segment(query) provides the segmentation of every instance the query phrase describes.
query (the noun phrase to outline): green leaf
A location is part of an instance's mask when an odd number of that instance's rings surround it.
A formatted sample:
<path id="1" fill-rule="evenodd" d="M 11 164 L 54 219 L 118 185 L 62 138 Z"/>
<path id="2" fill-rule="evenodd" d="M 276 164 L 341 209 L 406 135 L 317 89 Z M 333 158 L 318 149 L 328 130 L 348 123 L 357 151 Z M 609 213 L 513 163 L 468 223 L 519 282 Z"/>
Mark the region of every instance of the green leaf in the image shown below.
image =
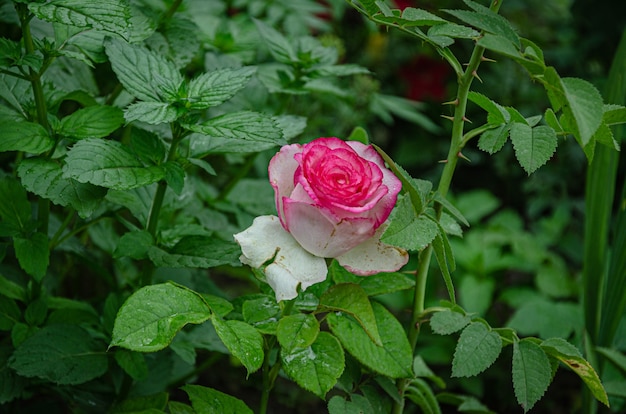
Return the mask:
<path id="1" fill-rule="evenodd" d="M 0 152 L 11 151 L 20 151 L 35 154 L 40 154 L 52 149 L 54 142 L 50 137 L 45 129 L 40 125 L 35 123 L 23 121 L 19 122 L 12 121 L 4 123 L 0 132 Z"/>
<path id="2" fill-rule="evenodd" d="M 393 315 L 382 305 L 376 302 L 372 302 L 372 307 L 375 316 L 378 329 L 382 342 L 382 346 L 378 346 L 372 341 L 359 323 L 351 317 L 340 312 L 327 314 L 328 324 L 333 334 L 339 339 L 346 350 L 360 362 L 374 371 L 392 378 L 407 378 L 411 376 L 412 358 L 412 351 L 403 327 Z"/>
<path id="3" fill-rule="evenodd" d="M 441 227 L 439 232 L 432 242 L 433 249 L 448 292 L 450 301 L 456 304 L 456 296 L 450 272 L 455 270 L 455 265 L 454 258 L 449 241 L 445 232 Z"/>
<path id="4" fill-rule="evenodd" d="M 278 324 L 276 333 L 278 341 L 282 349 L 289 353 L 293 352 L 297 348 L 306 348 L 312 345 L 315 341 L 320 331 L 320 326 L 318 321 L 313 314 L 308 314 L 298 313 L 281 318 Z"/>
<path id="5" fill-rule="evenodd" d="M 476 11 L 460 10 L 442 10 L 445 12 L 456 17 L 460 20 L 465 22 L 486 32 L 496 34 L 501 36 L 517 47 L 520 48 L 520 41 L 519 37 L 509 22 L 503 17 L 494 12 L 488 8 L 477 3 L 466 0 L 464 2 Z"/>
<path id="6" fill-rule="evenodd" d="M 513 347 L 513 363 L 512 374 L 515 393 L 517 400 L 524 410 L 527 413 L 544 394 L 552 379 L 552 375 L 550 362 L 542 347 L 529 340 L 514 341 Z"/>
<path id="7" fill-rule="evenodd" d="M 298 60 L 296 52 L 294 48 L 291 44 L 288 39 L 275 29 L 259 20 L 254 19 L 254 22 L 260 34 L 264 41 L 264 44 L 268 47 L 271 54 L 278 62 L 287 63 L 297 62 Z"/>
<path id="8" fill-rule="evenodd" d="M 615 125 L 626 123 L 626 107 L 621 105 L 611 104 L 605 104 L 603 108 L 603 121 L 606 125 L 610 126 Z"/>
<path id="9" fill-rule="evenodd" d="M 29 191 L 41 197 L 49 199 L 55 204 L 65 206 L 71 205 L 78 213 L 83 218 L 89 217 L 100 205 L 107 192 L 105 188 L 96 186 L 89 183 L 81 183 L 71 178 L 64 178 L 61 165 L 54 161 L 38 158 L 29 158 L 22 161 L 18 167 L 17 172 L 21 180 L 24 187 Z"/>
<path id="10" fill-rule="evenodd" d="M 147 378 L 149 373 L 147 363 L 146 363 L 144 354 L 120 348 L 115 350 L 114 357 L 119 366 L 130 376 L 137 381 L 141 381 Z"/>
<path id="11" fill-rule="evenodd" d="M 167 161 L 163 166 L 165 173 L 165 179 L 169 187 L 173 190 L 175 194 L 180 195 L 183 191 L 185 180 L 185 172 L 182 166 L 176 161 Z"/>
<path id="12" fill-rule="evenodd" d="M 242 401 L 232 396 L 228 395 L 216 390 L 198 385 L 192 385 L 188 384 L 182 387 L 182 388 L 188 395 L 195 413 L 198 414 L 253 414 L 253 411 Z"/>
<path id="13" fill-rule="evenodd" d="M 209 268 L 221 265 L 237 263 L 241 251 L 239 247 L 236 243 L 219 240 L 214 237 L 196 236 L 187 236 L 182 239 L 172 248 L 168 252 L 155 246 L 150 247 L 148 251 L 148 255 L 151 260 L 156 266 L 161 267 L 182 268 L 180 267 L 203 268 Z"/>
<path id="14" fill-rule="evenodd" d="M 112 68 L 119 80 L 128 92 L 141 100 L 157 102 L 170 102 L 175 100 L 180 86 L 184 80 L 173 63 L 166 60 L 162 55 L 148 50 L 140 46 L 129 44 L 120 40 L 110 38 L 105 41 L 105 51 L 111 62 Z"/>
<path id="15" fill-rule="evenodd" d="M 51 0 L 44 3 L 31 3 L 28 5 L 30 10 L 40 19 L 55 23 L 61 23 L 82 28 L 92 28 L 117 34 L 124 38 L 129 38 L 131 10 L 129 2 L 121 0 L 111 0 L 104 3 L 98 0 Z"/>
<path id="16" fill-rule="evenodd" d="M 359 284 L 347 283 L 342 283 L 331 287 L 328 291 L 324 293 L 320 299 L 320 306 L 324 309 L 343 312 L 349 314 L 359 322 L 372 341 L 377 345 L 382 345 L 382 341 L 377 328 L 376 319 L 373 312 L 372 306 L 366 293 Z"/>
<path id="17" fill-rule="evenodd" d="M 13 243 L 16 255 L 20 265 L 25 272 L 34 277 L 39 283 L 46 274 L 49 263 L 49 259 L 50 253 L 48 243 L 48 238 L 44 233 L 36 232 L 28 237 L 20 236 L 14 236 Z"/>
<path id="18" fill-rule="evenodd" d="M 434 333 L 441 335 L 449 335 L 462 329 L 471 322 L 471 318 L 467 315 L 451 310 L 435 312 L 430 319 L 430 326 Z"/>
<path id="19" fill-rule="evenodd" d="M 108 358 L 102 345 L 96 342 L 88 332 L 76 325 L 53 324 L 45 327 L 35 332 L 17 347 L 9 362 L 9 366 L 21 376 L 30 377 L 36 377 L 62 385 L 81 384 L 103 375 L 108 370 Z"/>
<path id="20" fill-rule="evenodd" d="M 328 414 L 373 414 L 375 413 L 374 409 L 368 400 L 364 397 L 358 394 L 351 394 L 350 396 L 351 400 L 349 401 L 338 395 L 333 396 L 328 402 Z"/>
<path id="21" fill-rule="evenodd" d="M 203 134 L 210 137 L 226 139 L 235 139 L 267 143 L 274 145 L 284 145 L 286 142 L 283 138 L 281 129 L 277 127 L 275 121 L 270 117 L 260 113 L 248 111 L 230 113 L 214 118 L 210 119 L 199 124 L 189 125 L 184 126 L 189 130 Z"/>
<path id="22" fill-rule="evenodd" d="M 145 230 L 126 232 L 119 240 L 116 248 L 113 254 L 113 258 L 128 257 L 138 260 L 146 258 L 148 249 L 154 244 L 154 240 L 151 234 Z"/>
<path id="23" fill-rule="evenodd" d="M 63 177 L 74 179 L 82 183 L 89 183 L 100 186 L 120 190 L 125 190 L 144 186 L 159 181 L 164 178 L 164 172 L 162 168 L 155 166 L 144 166 L 127 147 L 116 141 L 111 141 L 100 139 L 85 139 L 76 143 L 69 151 L 66 158 L 66 164 L 63 168 Z"/>
<path id="24" fill-rule="evenodd" d="M 346 140 L 349 141 L 357 141 L 367 145 L 369 144 L 369 137 L 367 131 L 363 128 L 359 126 L 358 126 L 354 128 L 353 129 L 350 134 Z"/>
<path id="25" fill-rule="evenodd" d="M 474 39 L 480 37 L 480 33 L 472 28 L 465 26 L 460 25 L 453 23 L 445 23 L 443 24 L 435 25 L 428 30 L 428 36 L 430 37 L 445 36 L 443 37 L 457 38 Z"/>
<path id="26" fill-rule="evenodd" d="M 113 328 L 112 339 L 110 346 L 118 346 L 139 352 L 153 352 L 164 348 L 171 342 L 178 331 L 188 324 L 199 324 L 207 320 L 211 315 L 210 309 L 201 296 L 187 288 L 171 283 L 165 283 L 143 287 L 132 294 L 120 308 Z"/>
<path id="27" fill-rule="evenodd" d="M 481 37 L 480 37 L 476 43 L 484 48 L 503 55 L 517 60 L 519 61 L 522 57 L 518 46 L 511 42 L 508 38 L 498 35 L 490 33 L 486 33 Z"/>
<path id="28" fill-rule="evenodd" d="M 432 220 L 423 214 L 417 215 L 416 214 L 409 197 L 404 197 L 399 199 L 390 217 L 390 224 L 382 236 L 381 240 L 388 244 L 401 247 L 407 250 L 420 251 L 430 244 L 435 238 L 439 231 L 437 223 Z"/>
<path id="29" fill-rule="evenodd" d="M 244 322 L 236 320 L 224 320 L 215 314 L 211 319 L 219 337 L 232 355 L 238 359 L 246 368 L 249 374 L 256 371 L 262 366 L 264 357 L 263 342 L 263 337 L 254 327 Z"/>
<path id="30" fill-rule="evenodd" d="M 128 123 L 135 121 L 145 122 L 152 125 L 156 125 L 174 122 L 183 112 L 178 110 L 177 108 L 166 102 L 143 102 L 141 101 L 130 104 L 124 111 L 124 117 Z"/>
<path id="31" fill-rule="evenodd" d="M 161 164 L 166 155 L 166 149 L 163 142 L 159 136 L 151 132 L 142 129 L 132 128 L 130 140 L 130 147 L 136 156 L 143 161 L 149 164 Z"/>
<path id="32" fill-rule="evenodd" d="M 441 414 L 441 409 L 438 401 L 432 389 L 427 382 L 419 378 L 412 379 L 406 390 L 407 398 L 412 401 L 420 407 L 423 413 L 434 414 Z"/>
<path id="33" fill-rule="evenodd" d="M 445 23 L 447 21 L 429 12 L 424 10 L 411 7 L 406 7 L 402 12 L 401 18 L 410 22 L 415 25 L 421 26 L 426 25 L 435 25 Z"/>
<path id="34" fill-rule="evenodd" d="M 477 92 L 472 91 L 468 93 L 468 99 L 478 105 L 488 113 L 489 124 L 496 124 L 498 125 L 503 124 L 509 121 L 510 117 L 504 108 L 500 105 L 488 98 L 484 95 Z"/>
<path id="35" fill-rule="evenodd" d="M 205 109 L 206 108 L 219 105 L 233 97 L 236 93 L 245 87 L 256 70 L 254 67 L 244 67 L 237 69 L 221 69 L 205 73 L 191 80 L 188 87 L 188 101 L 191 109 Z"/>
<path id="36" fill-rule="evenodd" d="M 389 273 L 381 273 L 366 277 L 359 277 L 344 269 L 337 261 L 333 261 L 329 267 L 329 276 L 336 284 L 345 283 L 356 283 L 360 285 L 368 296 L 375 296 L 413 288 L 415 284 L 415 280 L 409 276 L 405 274 L 397 272 Z"/>
<path id="37" fill-rule="evenodd" d="M 459 338 L 454 355 L 452 366 L 452 377 L 470 377 L 478 374 L 486 369 L 493 364 L 501 352 L 502 344 L 500 336 L 496 333 L 492 331 L 484 324 L 480 322 L 473 322 L 464 329 Z"/>
<path id="38" fill-rule="evenodd" d="M 345 363 L 345 359 L 342 347 L 338 340 L 334 336 L 327 332 L 320 332 L 313 343 L 309 346 L 305 348 L 294 347 L 291 351 L 281 348 L 280 357 L 285 371 L 298 385 L 324 399 L 326 394 L 337 382 L 344 369 Z"/>
<path id="39" fill-rule="evenodd" d="M 124 122 L 123 112 L 118 108 L 104 105 L 95 105 L 80 109 L 73 113 L 63 118 L 60 125 L 59 134 L 70 137 L 82 139 L 83 138 L 99 138 L 107 136 L 121 126 Z"/>
<path id="40" fill-rule="evenodd" d="M 427 205 L 427 198 L 432 186 L 430 182 L 423 180 L 417 180 L 411 177 L 403 168 L 398 165 L 381 149 L 375 145 L 373 145 L 374 147 L 397 177 L 402 182 L 403 192 L 408 193 L 415 211 L 419 213 L 423 212 Z M 408 214 L 408 211 L 403 212 Z"/>
<path id="41" fill-rule="evenodd" d="M 8 298 L 17 300 L 21 302 L 26 302 L 27 300 L 26 290 L 18 284 L 7 279 L 7 278 L 0 274 L 0 294 Z"/>
<path id="42" fill-rule="evenodd" d="M 18 233 L 26 231 L 32 226 L 31 209 L 31 205 L 27 198 L 27 193 L 17 180 L 8 177 L 4 177 L 0 179 L 0 206 L 0 217 L 4 226 L 13 233 Z"/>
<path id="43" fill-rule="evenodd" d="M 577 374 L 584 382 L 597 400 L 609 407 L 609 403 L 607 394 L 597 373 L 589 362 L 584 359 L 577 348 L 562 338 L 551 338 L 544 341 L 540 344 L 542 350 L 548 355 L 556 358 Z"/>
<path id="44" fill-rule="evenodd" d="M 264 297 L 245 301 L 242 306 L 242 313 L 244 321 L 256 328 L 260 332 L 266 334 L 271 334 L 276 335 L 279 321 L 280 322 L 281 310 L 275 299 L 269 296 L 262 296 Z"/>
<path id="45" fill-rule="evenodd" d="M 520 164 L 529 175 L 535 171 L 549 160 L 555 152 L 557 145 L 557 139 L 555 131 L 551 127 L 545 126 L 539 126 L 532 128 L 526 124 L 518 123 L 514 123 L 511 127 L 510 133 L 516 156 Z"/>

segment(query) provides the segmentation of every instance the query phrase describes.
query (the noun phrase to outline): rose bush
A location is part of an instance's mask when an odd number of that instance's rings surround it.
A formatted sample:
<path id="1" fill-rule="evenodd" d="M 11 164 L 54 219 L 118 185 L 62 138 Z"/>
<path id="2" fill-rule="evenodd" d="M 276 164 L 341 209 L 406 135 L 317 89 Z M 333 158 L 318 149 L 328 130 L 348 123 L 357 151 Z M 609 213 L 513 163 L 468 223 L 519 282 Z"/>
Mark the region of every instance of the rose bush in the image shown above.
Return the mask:
<path id="1" fill-rule="evenodd" d="M 274 258 L 273 263 L 265 268 L 267 280 L 275 291 L 278 300 L 296 297 L 298 284 L 302 289 L 325 279 L 327 270 L 323 258 L 335 258 L 344 267 L 355 274 L 364 276 L 386 271 L 396 271 L 406 263 L 409 257 L 404 250 L 381 242 L 380 237 L 384 231 L 386 221 L 396 202 L 401 186 L 399 179 L 384 165 L 384 161 L 372 146 L 331 137 L 317 139 L 307 144 L 294 144 L 285 146 L 271 159 L 268 170 L 270 182 L 275 191 L 276 205 L 280 226 L 274 216 L 257 217 L 251 227 L 234 236 L 242 248 L 241 262 L 257 268 Z M 303 250 L 295 261 L 294 249 Z"/>

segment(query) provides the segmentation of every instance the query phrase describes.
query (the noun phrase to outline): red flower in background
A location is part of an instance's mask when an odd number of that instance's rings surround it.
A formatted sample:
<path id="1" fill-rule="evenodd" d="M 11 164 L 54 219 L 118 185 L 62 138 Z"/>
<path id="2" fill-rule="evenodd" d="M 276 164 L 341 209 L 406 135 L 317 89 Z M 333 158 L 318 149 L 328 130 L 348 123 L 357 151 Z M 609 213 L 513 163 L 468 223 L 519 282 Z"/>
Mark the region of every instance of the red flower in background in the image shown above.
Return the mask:
<path id="1" fill-rule="evenodd" d="M 438 101 L 443 101 L 447 98 L 446 83 L 450 68 L 445 62 L 439 59 L 435 59 L 425 55 L 419 55 L 411 60 L 409 63 L 400 68 L 399 73 L 400 77 L 406 82 L 407 86 L 405 95 L 410 99 L 417 101 L 431 100 Z"/>

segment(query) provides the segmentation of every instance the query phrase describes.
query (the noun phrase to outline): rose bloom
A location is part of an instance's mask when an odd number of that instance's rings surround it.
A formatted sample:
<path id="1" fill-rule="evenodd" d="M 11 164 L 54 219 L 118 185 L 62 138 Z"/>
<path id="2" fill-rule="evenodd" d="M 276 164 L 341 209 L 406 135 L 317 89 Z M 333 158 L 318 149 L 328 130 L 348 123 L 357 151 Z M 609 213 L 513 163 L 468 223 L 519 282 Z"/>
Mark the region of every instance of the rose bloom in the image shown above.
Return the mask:
<path id="1" fill-rule="evenodd" d="M 269 180 L 274 189 L 278 219 L 274 216 L 258 216 L 251 227 L 234 236 L 242 248 L 241 262 L 258 268 L 274 257 L 274 262 L 265 269 L 268 282 L 275 290 L 278 300 L 297 296 L 297 285 L 303 289 L 326 278 L 327 269 L 322 258 L 336 258 L 340 264 L 353 273 L 362 276 L 397 270 L 407 262 L 408 254 L 403 250 L 380 241 L 388 217 L 396 202 L 401 186 L 399 179 L 384 165 L 384 161 L 372 146 L 353 141 L 346 142 L 334 137 L 317 139 L 305 145 L 295 144 L 284 146 L 271 160 L 269 166 Z"/>

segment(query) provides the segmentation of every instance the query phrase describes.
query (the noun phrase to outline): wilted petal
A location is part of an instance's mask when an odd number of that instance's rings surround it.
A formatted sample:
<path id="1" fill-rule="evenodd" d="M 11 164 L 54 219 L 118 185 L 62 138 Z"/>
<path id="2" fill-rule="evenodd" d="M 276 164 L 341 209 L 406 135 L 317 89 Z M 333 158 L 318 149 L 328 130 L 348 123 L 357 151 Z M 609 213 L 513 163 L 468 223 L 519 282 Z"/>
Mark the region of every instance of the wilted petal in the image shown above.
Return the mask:
<path id="1" fill-rule="evenodd" d="M 324 259 L 313 255 L 304 250 L 298 243 L 282 226 L 278 217 L 269 215 L 256 217 L 251 227 L 233 236 L 242 249 L 241 262 L 257 268 L 274 258 L 273 262 L 266 267 L 265 271 L 267 282 L 275 292 L 277 301 L 293 299 L 297 296 L 298 285 L 303 290 L 312 285 L 326 280 L 327 267 Z"/>
<path id="2" fill-rule="evenodd" d="M 337 257 L 338 262 L 349 271 L 357 275 L 366 276 L 382 272 L 390 272 L 397 271 L 408 262 L 409 255 L 404 249 L 383 243 L 380 239 L 387 225 L 382 225 L 376 232 L 374 236 L 347 252 Z"/>

